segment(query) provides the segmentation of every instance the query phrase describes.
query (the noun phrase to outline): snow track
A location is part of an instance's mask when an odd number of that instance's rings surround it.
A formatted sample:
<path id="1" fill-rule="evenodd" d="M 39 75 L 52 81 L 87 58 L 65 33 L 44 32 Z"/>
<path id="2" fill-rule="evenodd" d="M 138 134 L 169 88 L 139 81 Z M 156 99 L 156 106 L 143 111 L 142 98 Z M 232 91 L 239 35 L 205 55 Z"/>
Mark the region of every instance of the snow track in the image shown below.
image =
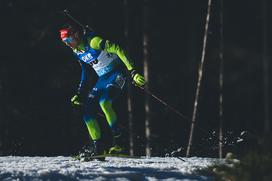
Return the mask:
<path id="1" fill-rule="evenodd" d="M 157 157 L 137 159 L 117 158 L 106 158 L 106 162 L 97 161 L 85 162 L 73 161 L 71 157 L 65 157 L 61 156 L 57 157 L 26 157 L 9 156 L 5 157 L 0 157 L 0 180 L 6 181 L 13 180 L 33 180 L 37 181 L 44 180 L 116 180 L 193 180 L 213 180 L 212 178 L 198 174 L 197 170 L 205 168 L 214 164 L 220 164 L 224 162 L 221 160 L 209 158 L 199 158 L 195 157 L 189 158 L 184 158 L 185 162 L 176 158 L 165 158 Z"/>

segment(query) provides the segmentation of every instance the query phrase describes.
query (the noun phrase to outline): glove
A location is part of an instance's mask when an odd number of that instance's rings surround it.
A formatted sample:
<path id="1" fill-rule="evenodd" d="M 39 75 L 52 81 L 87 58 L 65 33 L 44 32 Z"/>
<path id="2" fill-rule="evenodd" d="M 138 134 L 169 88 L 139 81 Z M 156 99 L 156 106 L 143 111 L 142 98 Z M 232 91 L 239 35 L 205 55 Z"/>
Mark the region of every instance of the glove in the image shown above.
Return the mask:
<path id="1" fill-rule="evenodd" d="M 137 71 L 133 69 L 133 70 L 130 71 L 132 79 L 133 79 L 133 84 L 137 85 L 135 86 L 140 86 L 140 87 L 144 86 L 145 82 L 145 78 L 141 75 L 138 73 L 137 72 Z"/>
<path id="2" fill-rule="evenodd" d="M 82 105 L 82 102 L 79 94 L 75 95 L 71 98 L 71 103 L 76 106 L 78 106 Z"/>

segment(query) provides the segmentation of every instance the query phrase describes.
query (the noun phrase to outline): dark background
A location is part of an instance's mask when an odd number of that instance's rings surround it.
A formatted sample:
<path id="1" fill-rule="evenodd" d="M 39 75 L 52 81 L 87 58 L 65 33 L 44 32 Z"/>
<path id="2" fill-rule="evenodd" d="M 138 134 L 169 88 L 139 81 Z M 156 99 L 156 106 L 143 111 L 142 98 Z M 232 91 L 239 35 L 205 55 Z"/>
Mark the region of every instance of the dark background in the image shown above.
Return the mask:
<path id="1" fill-rule="evenodd" d="M 177 0 L 161 1 L 149 0 L 146 5 L 142 1 L 128 1 L 128 17 L 125 18 L 124 0 L 83 0 L 79 1 L 69 0 L 1 0 L 0 5 L 1 34 L 0 77 L 0 155 L 68 155 L 76 152 L 89 141 L 86 128 L 81 118 L 80 111 L 71 106 L 70 99 L 76 92 L 80 77 L 80 67 L 74 58 L 70 49 L 60 41 L 58 29 L 66 22 L 60 11 L 68 7 L 74 16 L 90 26 L 101 36 L 119 44 L 127 50 L 140 71 L 143 71 L 143 10 L 144 4 L 148 9 L 148 34 L 150 39 L 149 84 L 151 91 L 190 118 L 192 114 L 203 41 L 205 20 L 207 11 L 207 1 L 201 0 Z M 258 137 L 263 136 L 264 124 L 263 47 L 263 16 L 262 1 L 253 0 L 241 1 L 228 0 L 224 2 L 224 124 L 224 133 L 226 137 L 234 137 L 245 130 Z M 197 118 L 197 124 L 211 133 L 218 130 L 219 120 L 219 32 L 220 28 L 219 19 L 220 7 L 218 1 L 213 1 L 212 8 L 203 78 L 201 88 Z M 166 153 L 181 146 L 186 147 L 190 126 L 189 122 L 176 115 L 157 102 L 151 99 L 151 112 L 152 150 L 153 154 L 162 156 Z M 134 137 L 136 154 L 143 155 L 145 146 L 144 122 L 145 118 L 144 109 L 145 94 L 136 88 L 133 88 Z M 209 135 L 205 135 L 196 128 L 193 145 L 193 155 L 210 156 L 217 156 L 216 140 L 209 141 Z M 127 110 L 126 93 L 115 104 L 122 126 L 127 129 Z M 267 3 L 267 36 L 268 60 L 271 61 L 271 11 L 271 2 Z M 230 150 L 239 153 L 252 143 L 249 142 L 241 146 L 236 144 L 225 148 L 225 152 Z M 128 39 L 124 35 L 126 19 L 128 18 Z M 271 113 L 271 95 L 268 108 Z M 105 134 L 109 131 L 104 124 Z M 101 120 L 102 125 L 107 121 Z"/>

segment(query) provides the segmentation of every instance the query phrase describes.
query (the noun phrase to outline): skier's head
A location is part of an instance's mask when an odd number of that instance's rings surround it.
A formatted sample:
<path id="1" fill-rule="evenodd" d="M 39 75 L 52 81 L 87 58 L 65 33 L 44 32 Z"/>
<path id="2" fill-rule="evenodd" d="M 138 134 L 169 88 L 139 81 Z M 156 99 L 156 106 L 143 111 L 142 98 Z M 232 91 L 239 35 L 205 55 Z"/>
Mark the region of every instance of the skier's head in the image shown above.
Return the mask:
<path id="1" fill-rule="evenodd" d="M 71 47 L 72 48 L 77 48 L 75 47 L 79 46 L 81 39 L 81 32 L 75 28 L 69 25 L 66 25 L 66 26 L 60 29 L 59 31 L 61 40 L 67 45 Z"/>

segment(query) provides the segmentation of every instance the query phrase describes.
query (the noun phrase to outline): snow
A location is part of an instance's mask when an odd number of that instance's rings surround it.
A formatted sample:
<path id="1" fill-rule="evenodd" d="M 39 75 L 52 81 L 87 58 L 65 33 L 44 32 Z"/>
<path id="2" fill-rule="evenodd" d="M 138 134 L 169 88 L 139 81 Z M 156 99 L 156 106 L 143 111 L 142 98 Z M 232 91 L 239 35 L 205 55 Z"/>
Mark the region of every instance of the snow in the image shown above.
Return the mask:
<path id="1" fill-rule="evenodd" d="M 160 180 L 182 180 L 186 181 L 199 180 L 213 180 L 213 178 L 199 174 L 197 171 L 208 167 L 214 164 L 221 164 L 225 161 L 213 158 L 198 158 L 200 157 L 183 158 L 185 162 L 177 158 L 169 157 L 153 157 L 149 158 L 143 157 L 139 159 L 131 158 L 106 158 L 106 161 L 96 161 L 84 162 L 76 161 L 69 157 L 60 156 L 56 157 L 30 157 L 8 156 L 0 157 L 0 180 L 6 181 L 17 180 L 33 180 L 37 181 L 44 180 L 67 180 L 71 181 L 78 180 L 147 180 L 151 181 Z"/>

